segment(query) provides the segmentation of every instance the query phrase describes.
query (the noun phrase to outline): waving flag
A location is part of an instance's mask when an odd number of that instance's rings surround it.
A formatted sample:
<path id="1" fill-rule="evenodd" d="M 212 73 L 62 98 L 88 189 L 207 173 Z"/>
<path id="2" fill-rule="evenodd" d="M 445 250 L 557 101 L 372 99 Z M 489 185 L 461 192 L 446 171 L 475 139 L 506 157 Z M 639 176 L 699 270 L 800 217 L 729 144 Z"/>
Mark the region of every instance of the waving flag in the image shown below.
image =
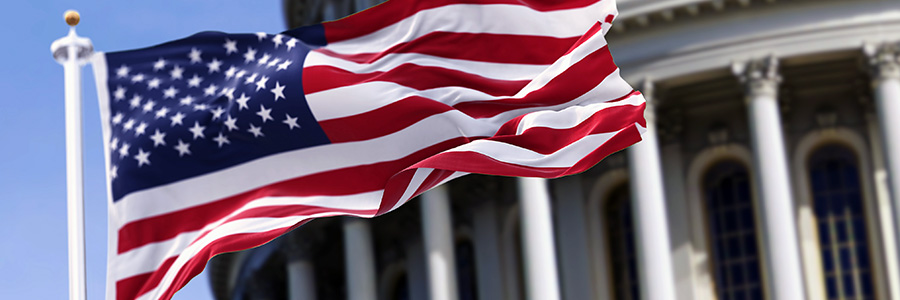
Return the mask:
<path id="1" fill-rule="evenodd" d="M 259 246 L 313 218 L 340 215 L 371 217 L 391 211 L 425 190 L 468 173 L 514 176 L 557 177 L 582 172 L 606 156 L 639 141 L 643 127 L 643 98 L 621 79 L 603 38 L 616 13 L 613 0 L 542 1 L 510 0 L 393 0 L 341 20 L 274 34 L 229 34 L 208 32 L 149 48 L 96 55 L 95 61 L 107 154 L 110 207 L 109 299 L 168 299 L 217 254 Z"/>

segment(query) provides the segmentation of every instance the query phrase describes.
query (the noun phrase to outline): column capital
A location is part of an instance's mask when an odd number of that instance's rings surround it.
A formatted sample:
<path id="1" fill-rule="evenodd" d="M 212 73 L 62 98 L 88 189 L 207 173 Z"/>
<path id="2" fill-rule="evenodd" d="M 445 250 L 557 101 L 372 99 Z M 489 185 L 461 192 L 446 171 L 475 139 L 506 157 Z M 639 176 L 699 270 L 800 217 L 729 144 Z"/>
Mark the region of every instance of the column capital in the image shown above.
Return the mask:
<path id="1" fill-rule="evenodd" d="M 870 73 L 876 82 L 887 79 L 900 79 L 900 55 L 900 46 L 894 43 L 883 43 L 878 45 L 874 44 L 867 44 L 863 46 L 863 51 L 866 55 L 868 57 L 870 69 Z"/>
<path id="2" fill-rule="evenodd" d="M 773 55 L 764 58 L 751 60 L 743 62 L 736 62 L 732 64 L 732 72 L 744 86 L 748 101 L 752 99 L 758 99 L 762 96 L 772 99 L 777 99 L 778 86 L 781 81 L 781 77 L 778 71 L 779 64 L 777 58 Z"/>

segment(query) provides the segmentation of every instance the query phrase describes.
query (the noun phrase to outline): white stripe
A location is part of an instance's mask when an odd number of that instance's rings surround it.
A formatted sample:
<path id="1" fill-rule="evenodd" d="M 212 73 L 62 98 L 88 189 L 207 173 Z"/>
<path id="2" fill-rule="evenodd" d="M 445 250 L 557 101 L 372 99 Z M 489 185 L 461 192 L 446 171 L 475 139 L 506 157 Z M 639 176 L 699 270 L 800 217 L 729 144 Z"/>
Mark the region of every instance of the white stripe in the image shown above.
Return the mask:
<path id="1" fill-rule="evenodd" d="M 199 230 L 184 232 L 168 240 L 156 242 L 135 248 L 116 256 L 111 266 L 115 268 L 110 270 L 111 274 L 115 274 L 117 278 L 124 278 L 153 271 L 166 259 L 176 255 L 185 249 L 190 242 L 197 238 L 200 234 L 224 223 L 230 218 L 250 209 L 268 206 L 297 205 L 304 205 L 349 210 L 373 210 L 378 209 L 384 190 L 377 191 L 346 196 L 281 197 L 266 197 L 254 200 L 239 208 L 228 215 L 203 227 Z M 370 217 L 373 215 L 356 215 L 363 217 Z"/>
<path id="2" fill-rule="evenodd" d="M 542 127 L 554 129 L 565 129 L 575 127 L 601 110 L 613 107 L 617 107 L 627 105 L 639 106 L 645 102 L 641 95 L 634 95 L 617 102 L 607 103 L 599 103 L 583 106 L 574 106 L 568 107 L 560 111 L 544 110 L 528 114 L 522 118 L 517 129 L 517 134 L 522 134 L 525 130 L 537 127 Z"/>
<path id="3" fill-rule="evenodd" d="M 390 210 L 390 212 L 394 210 L 404 203 L 403 199 L 408 199 L 412 198 L 414 194 L 419 188 L 427 177 L 434 171 L 434 169 L 428 168 L 417 168 L 414 172 L 414 174 L 406 188 L 403 194 L 400 198 Z"/>
<path id="4" fill-rule="evenodd" d="M 433 188 L 441 185 L 452 180 L 469 174 L 470 173 L 464 172 L 459 172 L 457 171 L 452 174 L 432 187 L 431 189 L 434 189 Z M 402 198 L 397 202 L 394 207 L 388 211 L 392 211 L 398 208 L 412 199 L 413 198 Z M 428 191 L 426 190 L 427 191 L 423 191 L 423 193 Z"/>
<path id="5" fill-rule="evenodd" d="M 605 143 L 616 134 L 625 129 L 612 132 L 595 134 L 586 136 L 548 155 L 542 154 L 529 149 L 506 143 L 490 140 L 477 140 L 472 142 L 447 151 L 444 153 L 455 152 L 474 152 L 479 153 L 500 161 L 512 164 L 530 167 L 551 168 L 566 168 L 570 167 L 579 161 Z"/>
<path id="6" fill-rule="evenodd" d="M 311 51 L 305 59 L 303 67 L 322 66 L 331 66 L 345 70 L 352 73 L 361 74 L 386 71 L 394 69 L 403 64 L 410 64 L 428 67 L 438 67 L 455 70 L 498 80 L 530 80 L 545 69 L 549 65 L 529 64 L 497 63 L 445 58 L 415 53 L 396 53 L 388 54 L 371 63 L 358 63 L 339 58 L 329 56 L 316 51 Z"/>
<path id="7" fill-rule="evenodd" d="M 381 52 L 397 44 L 410 41 L 436 31 L 464 33 L 483 33 L 544 36 L 563 38 L 580 36 L 595 23 L 604 20 L 608 14 L 615 14 L 615 6 L 613 1 L 606 0 L 581 8 L 544 12 L 536 11 L 522 5 L 494 4 L 463 4 L 449 5 L 420 11 L 405 19 L 365 36 L 327 45 L 327 49 L 340 53 L 366 53 Z"/>
<path id="8" fill-rule="evenodd" d="M 347 167 L 395 160 L 437 143 L 462 136 L 491 136 L 499 124 L 490 124 L 482 120 L 474 120 L 459 111 L 450 111 L 434 115 L 395 133 L 370 140 L 335 144 L 324 146 L 307 148 L 273 155 L 208 174 L 129 194 L 113 204 L 121 215 L 120 224 L 183 209 L 217 200 L 274 183 L 294 178 Z"/>

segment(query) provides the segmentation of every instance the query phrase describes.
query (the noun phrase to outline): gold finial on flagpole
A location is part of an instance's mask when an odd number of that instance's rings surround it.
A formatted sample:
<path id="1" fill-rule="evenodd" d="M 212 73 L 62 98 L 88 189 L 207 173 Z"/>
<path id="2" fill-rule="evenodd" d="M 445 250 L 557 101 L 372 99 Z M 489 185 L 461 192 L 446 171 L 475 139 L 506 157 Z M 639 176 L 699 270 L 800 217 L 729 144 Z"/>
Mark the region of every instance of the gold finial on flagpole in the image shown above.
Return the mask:
<path id="1" fill-rule="evenodd" d="M 80 16 L 78 12 L 73 10 L 69 10 L 65 12 L 64 16 L 66 23 L 70 26 L 75 26 L 79 23 L 80 19 Z"/>

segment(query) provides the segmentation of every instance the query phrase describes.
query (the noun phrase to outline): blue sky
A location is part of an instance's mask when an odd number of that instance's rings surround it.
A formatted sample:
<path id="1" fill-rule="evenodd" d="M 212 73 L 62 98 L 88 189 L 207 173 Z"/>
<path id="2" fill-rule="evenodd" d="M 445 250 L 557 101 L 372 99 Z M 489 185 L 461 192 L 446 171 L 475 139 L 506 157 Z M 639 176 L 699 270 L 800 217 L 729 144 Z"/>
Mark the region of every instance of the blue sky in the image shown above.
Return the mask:
<path id="1" fill-rule="evenodd" d="M 207 30 L 231 32 L 280 32 L 286 28 L 280 1 L 185 0 L 129 1 L 7 1 L 0 22 L 0 32 L 5 41 L 0 51 L 5 60 L 0 66 L 0 89 L 5 97 L 0 98 L 0 193 L 0 288 L 4 299 L 64 299 L 68 298 L 63 68 L 52 59 L 49 47 L 52 41 L 67 34 L 68 27 L 61 16 L 68 9 L 79 10 L 83 20 L 77 28 L 79 35 L 92 39 L 95 49 L 101 51 L 113 51 L 144 47 Z M 87 281 L 88 299 L 103 299 L 105 293 L 106 253 L 106 192 L 100 123 L 92 71 L 89 66 L 83 69 L 85 156 L 85 195 L 87 254 Z M 207 277 L 204 272 L 176 295 L 175 299 L 212 299 Z"/>

